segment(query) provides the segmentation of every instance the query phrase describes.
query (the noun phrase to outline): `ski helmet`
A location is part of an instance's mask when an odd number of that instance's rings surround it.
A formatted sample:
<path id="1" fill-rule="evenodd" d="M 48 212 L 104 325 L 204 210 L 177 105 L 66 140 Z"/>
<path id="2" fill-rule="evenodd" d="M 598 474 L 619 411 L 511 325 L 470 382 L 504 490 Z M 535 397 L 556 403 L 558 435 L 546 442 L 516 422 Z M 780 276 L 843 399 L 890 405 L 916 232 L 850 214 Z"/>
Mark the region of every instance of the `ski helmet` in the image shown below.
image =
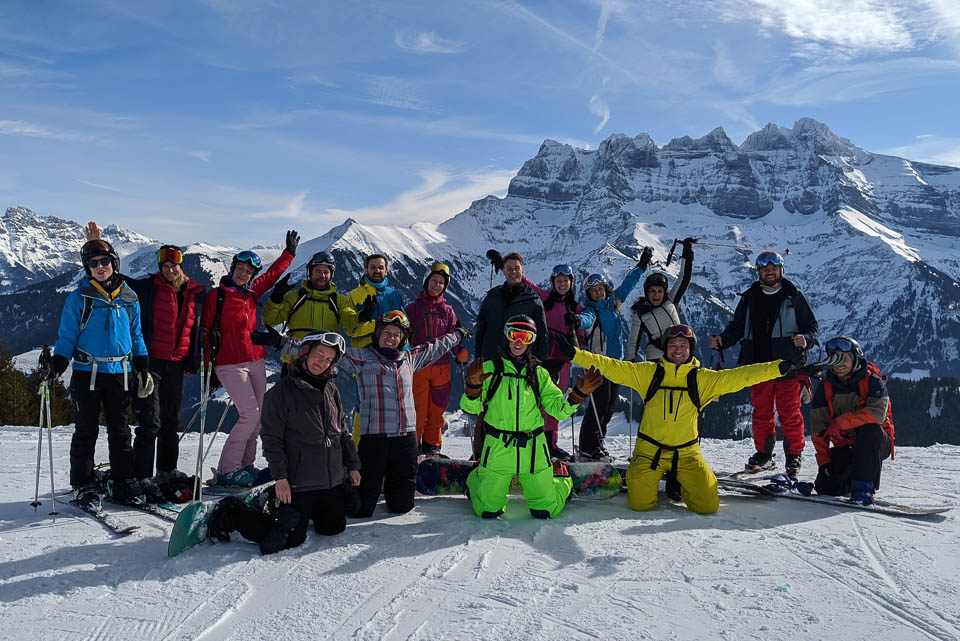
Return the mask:
<path id="1" fill-rule="evenodd" d="M 531 344 L 536 340 L 537 332 L 537 327 L 535 321 L 530 317 L 526 315 L 514 315 L 507 320 L 504 326 L 504 335 L 510 340 L 511 333 L 515 332 L 529 334 L 530 336 L 529 340 L 523 340 L 524 344 Z"/>
<path id="2" fill-rule="evenodd" d="M 662 350 L 666 352 L 667 346 L 670 340 L 674 338 L 684 338 L 688 340 L 690 347 L 690 356 L 692 358 L 697 346 L 697 338 L 695 332 L 689 325 L 677 324 L 669 327 L 663 334 L 660 341 Z"/>
<path id="3" fill-rule="evenodd" d="M 235 255 L 234 256 L 231 264 L 230 273 L 231 277 L 238 263 L 244 263 L 254 269 L 254 276 L 262 269 L 262 262 L 260 256 L 254 252 L 249 250 L 244 250 Z"/>
<path id="4" fill-rule="evenodd" d="M 311 277 L 313 267 L 320 265 L 325 265 L 329 267 L 331 272 L 331 279 L 335 272 L 336 266 L 335 258 L 328 251 L 322 251 L 314 254 L 306 264 L 306 275 L 308 279 Z"/>
<path id="5" fill-rule="evenodd" d="M 334 349 L 336 353 L 333 361 L 330 366 L 331 369 L 345 352 L 346 346 L 344 338 L 339 334 L 335 332 L 325 331 L 313 331 L 302 339 L 298 351 L 298 359 L 305 360 L 309 355 L 313 348 L 318 345 L 325 345 Z"/>
<path id="6" fill-rule="evenodd" d="M 166 262 L 170 262 L 176 265 L 182 264 L 183 258 L 183 253 L 181 249 L 174 245 L 162 245 L 157 252 L 157 261 L 159 266 Z"/>
<path id="7" fill-rule="evenodd" d="M 597 273 L 592 273 L 584 280 L 584 292 L 586 292 L 592 287 L 602 285 L 606 290 L 610 291 L 610 285 L 606 278 L 601 274 Z"/>
<path id="8" fill-rule="evenodd" d="M 385 326 L 390 325 L 399 328 L 403 334 L 398 349 L 402 350 L 409 341 L 411 332 L 409 320 L 405 313 L 399 310 L 392 310 L 387 312 L 375 322 L 374 337 L 378 342 L 382 330 Z"/>
<path id="9" fill-rule="evenodd" d="M 100 239 L 95 239 L 86 242 L 81 249 L 81 259 L 84 270 L 88 277 L 92 277 L 91 270 L 88 264 L 88 260 L 100 256 L 104 256 L 110 258 L 114 274 L 119 273 L 119 256 L 113 248 L 107 241 Z"/>
<path id="10" fill-rule="evenodd" d="M 428 282 L 431 276 L 435 274 L 441 275 L 444 279 L 444 293 L 449 286 L 451 278 L 451 270 L 448 265 L 440 262 L 434 262 L 428 269 L 424 277 L 422 286 L 424 291 L 427 291 Z"/>
<path id="11" fill-rule="evenodd" d="M 571 266 L 567 264 L 560 264 L 555 266 L 554 265 L 550 278 L 551 285 L 552 285 L 555 277 L 563 275 L 569 277 L 571 282 L 571 289 L 575 282 L 575 275 Z"/>
<path id="12" fill-rule="evenodd" d="M 858 369 L 865 359 L 864 352 L 857 340 L 844 336 L 838 336 L 827 341 L 824 347 L 828 355 L 836 351 L 847 352 L 851 354 L 854 360 L 854 369 Z"/>
<path id="13" fill-rule="evenodd" d="M 658 286 L 663 288 L 665 294 L 668 286 L 668 281 L 666 275 L 660 272 L 650 274 L 645 280 L 643 286 L 645 295 L 646 295 L 650 287 Z"/>

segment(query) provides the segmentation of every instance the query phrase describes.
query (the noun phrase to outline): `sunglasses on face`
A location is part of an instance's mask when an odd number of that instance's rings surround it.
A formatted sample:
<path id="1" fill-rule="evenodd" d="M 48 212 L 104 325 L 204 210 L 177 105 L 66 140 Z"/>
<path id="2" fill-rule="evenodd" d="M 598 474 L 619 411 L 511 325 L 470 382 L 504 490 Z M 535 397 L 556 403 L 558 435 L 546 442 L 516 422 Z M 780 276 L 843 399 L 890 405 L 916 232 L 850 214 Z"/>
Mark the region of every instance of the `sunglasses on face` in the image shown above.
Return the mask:
<path id="1" fill-rule="evenodd" d="M 506 333 L 509 342 L 516 342 L 518 341 L 525 345 L 528 345 L 534 342 L 536 337 L 534 333 L 521 330 L 510 330 Z"/>
<path id="2" fill-rule="evenodd" d="M 106 267 L 112 265 L 112 258 L 93 258 L 86 261 L 86 264 L 89 269 L 94 269 L 100 267 Z"/>

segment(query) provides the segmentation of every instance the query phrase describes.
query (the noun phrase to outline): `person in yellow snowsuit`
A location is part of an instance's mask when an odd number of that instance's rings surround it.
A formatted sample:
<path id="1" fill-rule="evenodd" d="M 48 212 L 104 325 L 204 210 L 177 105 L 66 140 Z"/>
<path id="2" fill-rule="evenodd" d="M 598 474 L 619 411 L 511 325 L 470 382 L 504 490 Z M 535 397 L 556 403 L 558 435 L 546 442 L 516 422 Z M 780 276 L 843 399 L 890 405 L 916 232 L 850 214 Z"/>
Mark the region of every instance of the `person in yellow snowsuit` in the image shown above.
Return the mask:
<path id="1" fill-rule="evenodd" d="M 656 506 L 660 479 L 667 471 L 673 469 L 682 487 L 681 496 L 688 508 L 697 513 L 710 514 L 718 511 L 719 501 L 716 476 L 703 459 L 699 445 L 698 416 L 703 407 L 721 396 L 789 373 L 795 365 L 781 360 L 716 371 L 699 367 L 699 361 L 693 357 L 697 337 L 688 325 L 673 325 L 663 335 L 664 356 L 656 362 L 630 362 L 606 357 L 577 349 L 571 342 L 564 346 L 574 363 L 585 368 L 595 367 L 609 381 L 633 388 L 645 399 L 645 408 L 631 462 L 627 471 L 627 504 L 632 510 L 647 511 Z"/>

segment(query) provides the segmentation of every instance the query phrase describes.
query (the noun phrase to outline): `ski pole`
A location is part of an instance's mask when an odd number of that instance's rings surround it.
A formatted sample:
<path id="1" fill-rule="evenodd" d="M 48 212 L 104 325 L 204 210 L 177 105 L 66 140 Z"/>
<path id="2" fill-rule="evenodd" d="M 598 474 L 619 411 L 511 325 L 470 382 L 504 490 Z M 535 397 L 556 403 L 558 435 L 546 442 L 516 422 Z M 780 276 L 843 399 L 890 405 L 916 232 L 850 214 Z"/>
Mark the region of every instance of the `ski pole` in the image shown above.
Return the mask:
<path id="1" fill-rule="evenodd" d="M 205 451 L 203 459 L 206 460 L 213 446 L 218 434 L 221 429 L 228 412 L 233 403 L 232 398 L 228 397 L 224 410 L 220 418 L 215 431 Z"/>
<path id="2" fill-rule="evenodd" d="M 633 444 L 633 429 L 632 425 L 633 415 L 633 398 L 634 392 L 633 388 L 630 388 L 630 393 L 628 411 L 628 426 L 630 451 L 632 453 L 634 445 Z"/>
<path id="3" fill-rule="evenodd" d="M 54 462 L 52 440 L 52 423 L 51 416 L 49 384 L 45 381 L 42 387 L 44 395 L 44 404 L 46 408 L 46 420 L 48 432 L 48 448 L 50 467 L 51 492 L 52 510 L 49 514 L 53 517 L 54 524 L 58 513 L 56 503 L 56 496 L 54 484 Z"/>
<path id="4" fill-rule="evenodd" d="M 198 417 L 200 412 L 199 406 L 195 413 L 179 437 L 178 442 L 182 442 L 184 437 L 190 430 L 192 426 Z"/>
<path id="5" fill-rule="evenodd" d="M 201 362 L 200 371 L 200 408 L 199 443 L 195 473 L 194 500 L 200 501 L 201 490 L 202 486 L 201 478 L 203 458 L 203 436 L 205 417 L 207 391 L 205 386 L 205 382 L 208 378 L 206 373 L 208 370 L 204 358 L 204 349 L 201 343 L 200 352 L 200 358 Z"/>
<path id="6" fill-rule="evenodd" d="M 750 251 L 766 251 L 768 248 L 752 247 L 721 243 L 716 243 L 694 240 L 693 242 L 697 244 L 709 246 L 720 247 Z M 665 264 L 669 267 L 677 244 L 683 242 L 679 239 L 675 239 L 670 250 Z M 789 255 L 790 251 L 788 247 L 784 251 L 784 255 Z"/>
<path id="7" fill-rule="evenodd" d="M 39 427 L 36 472 L 35 498 L 31 505 L 35 510 L 42 504 L 39 500 L 39 485 L 43 436 L 43 421 L 44 417 L 43 396 L 43 390 L 46 384 L 45 381 L 41 382 L 39 393 L 40 397 L 40 412 L 38 422 Z"/>

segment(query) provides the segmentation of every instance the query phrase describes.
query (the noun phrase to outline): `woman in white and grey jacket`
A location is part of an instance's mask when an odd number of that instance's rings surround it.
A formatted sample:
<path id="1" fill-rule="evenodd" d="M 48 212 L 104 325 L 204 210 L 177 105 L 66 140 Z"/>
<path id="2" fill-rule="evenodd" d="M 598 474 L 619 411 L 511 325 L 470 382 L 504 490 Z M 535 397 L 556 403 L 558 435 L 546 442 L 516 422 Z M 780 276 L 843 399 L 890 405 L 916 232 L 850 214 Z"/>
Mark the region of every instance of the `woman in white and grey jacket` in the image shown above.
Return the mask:
<path id="1" fill-rule="evenodd" d="M 692 246 L 695 240 L 688 237 L 683 240 L 682 262 L 679 276 L 672 290 L 667 292 L 668 281 L 665 275 L 659 272 L 651 274 L 644 280 L 644 295 L 632 307 L 632 321 L 626 356 L 630 360 L 658 361 L 663 355 L 660 344 L 661 334 L 671 326 L 681 324 L 678 311 L 678 305 L 689 284 L 694 256 Z M 647 344 L 645 350 L 645 359 L 639 358 L 638 351 L 641 340 L 641 334 L 647 334 Z"/>

